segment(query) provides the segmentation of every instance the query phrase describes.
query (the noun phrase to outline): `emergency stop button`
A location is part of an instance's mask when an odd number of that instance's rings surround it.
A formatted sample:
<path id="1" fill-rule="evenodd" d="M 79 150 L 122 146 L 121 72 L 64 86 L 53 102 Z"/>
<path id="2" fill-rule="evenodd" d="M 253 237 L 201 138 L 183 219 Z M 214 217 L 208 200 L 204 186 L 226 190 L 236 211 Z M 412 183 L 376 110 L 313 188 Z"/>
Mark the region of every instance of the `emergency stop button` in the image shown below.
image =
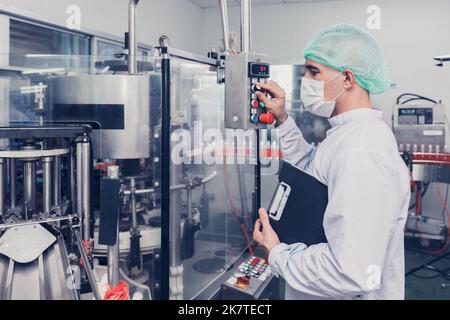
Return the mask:
<path id="1" fill-rule="evenodd" d="M 238 277 L 236 280 L 235 285 L 240 288 L 245 289 L 247 289 L 248 288 L 250 284 L 250 280 L 246 277 Z"/>
<path id="2" fill-rule="evenodd" d="M 271 113 L 264 113 L 260 115 L 259 120 L 261 123 L 270 125 L 274 123 L 275 119 L 273 114 Z"/>

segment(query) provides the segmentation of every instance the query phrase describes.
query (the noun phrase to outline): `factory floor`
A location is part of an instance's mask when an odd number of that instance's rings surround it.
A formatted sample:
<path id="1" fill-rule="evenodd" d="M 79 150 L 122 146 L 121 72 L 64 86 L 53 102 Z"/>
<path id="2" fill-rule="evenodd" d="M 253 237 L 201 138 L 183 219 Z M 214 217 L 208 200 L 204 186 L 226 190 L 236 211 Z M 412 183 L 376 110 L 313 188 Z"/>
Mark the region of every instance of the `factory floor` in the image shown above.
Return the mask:
<path id="1" fill-rule="evenodd" d="M 406 277 L 405 286 L 405 298 L 408 300 L 450 300 L 450 278 L 446 279 L 438 273 L 434 271 L 426 269 L 422 269 Z M 405 269 L 406 273 L 415 268 L 428 263 L 439 256 L 425 249 L 416 243 L 407 243 L 405 245 Z M 431 265 L 442 270 L 449 269 L 446 271 L 450 271 L 450 254 Z"/>

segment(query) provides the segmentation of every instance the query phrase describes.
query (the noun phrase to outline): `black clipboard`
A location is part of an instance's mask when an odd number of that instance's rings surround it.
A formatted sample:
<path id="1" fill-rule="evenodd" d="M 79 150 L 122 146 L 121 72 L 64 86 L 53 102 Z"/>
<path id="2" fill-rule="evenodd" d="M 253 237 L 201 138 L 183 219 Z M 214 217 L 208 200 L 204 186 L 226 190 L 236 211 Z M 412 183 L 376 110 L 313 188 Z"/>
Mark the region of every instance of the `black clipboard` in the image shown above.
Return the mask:
<path id="1" fill-rule="evenodd" d="M 289 244 L 301 242 L 309 246 L 315 244 L 327 242 L 323 226 L 323 221 L 324 215 L 328 202 L 328 188 L 312 176 L 288 163 L 284 163 L 279 175 L 279 182 L 269 207 L 268 210 L 271 225 L 277 234 L 281 242 Z"/>

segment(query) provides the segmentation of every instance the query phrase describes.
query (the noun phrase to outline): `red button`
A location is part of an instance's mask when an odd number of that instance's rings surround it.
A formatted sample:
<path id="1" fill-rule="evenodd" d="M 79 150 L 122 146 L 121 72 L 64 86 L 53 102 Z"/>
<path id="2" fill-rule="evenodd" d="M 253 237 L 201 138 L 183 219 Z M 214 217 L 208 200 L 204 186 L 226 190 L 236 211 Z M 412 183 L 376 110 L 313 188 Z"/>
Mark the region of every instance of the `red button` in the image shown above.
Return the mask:
<path id="1" fill-rule="evenodd" d="M 261 114 L 259 119 L 261 123 L 265 124 L 269 124 L 270 125 L 274 123 L 275 119 L 273 114 L 271 113 L 263 113 L 265 114 Z"/>
<path id="2" fill-rule="evenodd" d="M 249 286 L 250 282 L 250 280 L 248 278 L 244 277 L 240 277 L 236 279 L 236 286 L 243 288 L 247 288 Z"/>
<path id="3" fill-rule="evenodd" d="M 254 108 L 258 108 L 260 103 L 259 100 L 252 100 L 251 102 L 251 106 Z"/>

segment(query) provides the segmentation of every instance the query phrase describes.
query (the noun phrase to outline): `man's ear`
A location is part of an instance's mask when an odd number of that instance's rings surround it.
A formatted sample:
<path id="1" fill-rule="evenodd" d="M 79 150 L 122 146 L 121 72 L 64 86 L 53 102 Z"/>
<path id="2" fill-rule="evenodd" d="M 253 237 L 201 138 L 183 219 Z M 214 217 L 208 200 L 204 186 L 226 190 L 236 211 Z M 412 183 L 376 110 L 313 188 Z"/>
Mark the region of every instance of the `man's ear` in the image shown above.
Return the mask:
<path id="1" fill-rule="evenodd" d="M 347 69 L 343 71 L 343 74 L 345 78 L 344 87 L 345 89 L 349 89 L 349 88 L 353 87 L 353 86 L 355 82 L 355 77 L 354 73 L 350 70 Z"/>

